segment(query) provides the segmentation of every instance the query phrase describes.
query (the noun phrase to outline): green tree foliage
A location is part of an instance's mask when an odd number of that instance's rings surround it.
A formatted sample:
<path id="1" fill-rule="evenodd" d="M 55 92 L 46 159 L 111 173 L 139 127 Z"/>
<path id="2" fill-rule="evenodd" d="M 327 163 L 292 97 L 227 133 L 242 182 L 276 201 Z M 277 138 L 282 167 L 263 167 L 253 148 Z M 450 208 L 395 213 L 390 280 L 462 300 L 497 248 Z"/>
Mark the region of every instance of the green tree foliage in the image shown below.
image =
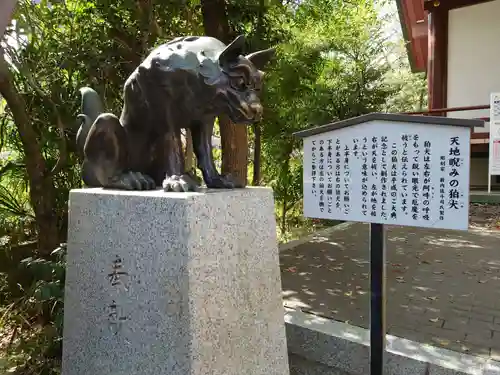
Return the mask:
<path id="1" fill-rule="evenodd" d="M 404 52 L 402 52 L 399 58 L 391 63 L 392 68 L 387 76 L 386 80 L 387 84 L 394 88 L 398 93 L 389 97 L 385 107 L 386 112 L 417 112 L 426 111 L 428 106 L 427 97 L 427 76 L 423 73 L 413 73 L 410 68 L 408 61 Z M 403 47 L 399 46 L 401 52 Z"/>
<path id="2" fill-rule="evenodd" d="M 302 191 L 301 141 L 293 137 L 294 132 L 310 127 L 375 111 L 381 111 L 388 99 L 395 94 L 395 87 L 386 85 L 385 80 L 389 67 L 384 58 L 385 39 L 381 33 L 382 25 L 372 1 L 357 1 L 348 3 L 341 1 L 314 0 L 302 2 L 284 18 L 282 26 L 288 38 L 280 44 L 275 65 L 268 75 L 266 83 L 266 113 L 263 125 L 264 181 L 274 188 L 281 234 L 286 235 L 291 226 L 300 226 L 304 224 L 300 219 Z"/>
<path id="3" fill-rule="evenodd" d="M 75 117 L 79 109 L 79 88 L 88 85 L 96 89 L 104 100 L 106 109 L 117 114 L 121 111 L 121 94 L 124 81 L 145 55 L 156 45 L 179 35 L 200 35 L 204 33 L 202 6 L 210 3 L 199 0 L 51 0 L 20 0 L 15 16 L 16 21 L 3 40 L 3 52 L 0 58 L 0 295 L 0 352 L 9 352 L 7 366 L 15 366 L 18 374 L 58 374 L 60 361 L 64 272 L 64 246 L 53 252 L 65 240 L 67 224 L 67 202 L 69 189 L 81 187 L 74 138 L 78 125 Z M 411 76 L 407 67 L 391 65 L 387 58 L 387 41 L 382 32 L 384 22 L 377 13 L 378 2 L 374 0 L 312 0 L 292 1 L 270 0 L 226 0 L 226 20 L 228 39 L 240 34 L 247 34 L 249 51 L 277 45 L 277 56 L 267 69 L 263 101 L 266 111 L 263 122 L 249 131 L 250 149 L 261 149 L 253 159 L 261 173 L 254 174 L 254 183 L 260 182 L 274 188 L 278 222 L 282 240 L 293 230 L 311 224 L 301 219 L 302 175 L 301 142 L 292 135 L 295 131 L 374 111 L 402 111 L 420 106 L 421 90 L 410 90 L 414 82 L 424 82 Z"/>
<path id="4" fill-rule="evenodd" d="M 427 77 L 425 73 L 415 73 L 411 71 L 406 49 L 405 42 L 401 37 L 402 32 L 396 4 L 394 1 L 384 0 L 384 12 L 380 14 L 383 22 L 386 26 L 385 34 L 389 39 L 385 49 L 385 56 L 390 68 L 386 76 L 386 83 L 395 89 L 396 94 L 389 97 L 384 108 L 386 112 L 402 112 L 425 111 L 427 107 Z"/>

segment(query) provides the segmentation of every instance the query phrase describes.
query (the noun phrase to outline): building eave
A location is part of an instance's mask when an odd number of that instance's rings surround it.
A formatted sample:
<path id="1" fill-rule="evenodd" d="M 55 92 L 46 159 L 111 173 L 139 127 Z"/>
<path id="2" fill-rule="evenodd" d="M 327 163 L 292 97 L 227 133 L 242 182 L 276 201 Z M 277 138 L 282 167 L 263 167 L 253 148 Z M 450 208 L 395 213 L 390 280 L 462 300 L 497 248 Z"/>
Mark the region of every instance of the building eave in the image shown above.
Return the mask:
<path id="1" fill-rule="evenodd" d="M 425 72 L 427 68 L 427 52 L 428 36 L 426 12 L 424 10 L 424 5 L 423 0 L 396 0 L 399 18 L 407 52 L 408 59 L 412 72 Z"/>
<path id="2" fill-rule="evenodd" d="M 405 48 L 407 52 L 407 55 L 411 71 L 415 73 L 419 71 L 416 66 L 415 56 L 412 49 L 412 41 L 409 36 L 408 30 L 405 22 L 405 18 L 402 4 L 402 0 L 396 0 L 397 9 L 404 41 L 405 43 Z"/>

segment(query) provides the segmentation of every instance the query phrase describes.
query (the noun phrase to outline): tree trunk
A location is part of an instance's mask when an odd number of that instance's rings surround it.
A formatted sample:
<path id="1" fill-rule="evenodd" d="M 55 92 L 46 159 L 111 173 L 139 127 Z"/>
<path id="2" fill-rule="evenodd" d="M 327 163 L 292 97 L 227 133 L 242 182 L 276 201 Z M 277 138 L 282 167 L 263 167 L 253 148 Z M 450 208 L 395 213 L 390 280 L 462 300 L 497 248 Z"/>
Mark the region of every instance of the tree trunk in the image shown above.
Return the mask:
<path id="1" fill-rule="evenodd" d="M 38 232 L 38 246 L 41 255 L 47 255 L 59 245 L 59 235 L 57 214 L 55 209 L 56 199 L 56 192 L 50 176 L 47 170 L 45 160 L 43 157 L 39 140 L 36 133 L 31 126 L 25 103 L 15 86 L 12 75 L 2 54 L 0 57 L 0 95 L 6 100 L 7 105 L 11 112 L 23 145 L 25 156 L 25 163 L 29 181 L 30 199 L 35 215 Z"/>
<path id="2" fill-rule="evenodd" d="M 261 129 L 260 124 L 254 124 L 254 144 L 253 167 L 253 174 L 252 185 L 257 187 L 260 183 L 260 171 L 261 165 L 260 167 L 261 161 Z"/>
<path id="3" fill-rule="evenodd" d="M 185 142 L 185 169 L 186 171 L 190 171 L 195 168 L 194 167 L 193 158 L 194 160 L 194 154 L 192 138 L 190 129 L 186 129 Z"/>
<path id="4" fill-rule="evenodd" d="M 247 180 L 248 149 L 247 134 L 247 130 L 245 126 L 232 124 L 230 120 L 225 116 L 219 116 L 219 122 L 221 138 L 222 160 L 222 174 L 231 174 L 236 183 L 241 186 L 246 186 Z M 226 44 L 230 42 L 229 22 L 227 17 L 225 0 L 202 0 L 201 5 L 203 18 L 203 22 L 206 35 L 214 37 L 220 40 Z"/>
<path id="5" fill-rule="evenodd" d="M 287 229 L 287 224 L 286 215 L 288 210 L 287 203 L 287 199 L 286 194 L 283 199 L 282 206 L 282 214 L 281 218 L 280 223 L 281 236 L 285 236 Z"/>
<path id="6" fill-rule="evenodd" d="M 229 43 L 229 21 L 228 21 L 226 4 L 225 0 L 202 0 L 201 3 L 203 22 L 206 35 L 219 39 L 224 43 Z"/>
<path id="7" fill-rule="evenodd" d="M 259 122 L 253 126 L 254 130 L 254 144 L 253 167 L 253 172 L 252 185 L 257 187 L 260 183 L 261 155 L 261 128 Z M 261 42 L 263 35 L 263 17 L 265 10 L 265 0 L 259 0 L 259 10 L 256 29 L 256 39 Z"/>
<path id="8" fill-rule="evenodd" d="M 0 38 L 3 36 L 6 29 L 9 24 L 10 24 L 13 11 L 14 11 L 16 3 L 16 0 L 3 0 L 1 1 L 0 2 Z"/>
<path id="9" fill-rule="evenodd" d="M 248 168 L 247 170 L 248 160 L 248 152 L 247 129 L 246 125 L 238 125 L 232 124 L 226 116 L 220 116 L 219 121 L 221 138 L 222 154 L 222 174 L 230 174 L 237 185 L 242 187 L 246 186 L 247 182 Z"/>

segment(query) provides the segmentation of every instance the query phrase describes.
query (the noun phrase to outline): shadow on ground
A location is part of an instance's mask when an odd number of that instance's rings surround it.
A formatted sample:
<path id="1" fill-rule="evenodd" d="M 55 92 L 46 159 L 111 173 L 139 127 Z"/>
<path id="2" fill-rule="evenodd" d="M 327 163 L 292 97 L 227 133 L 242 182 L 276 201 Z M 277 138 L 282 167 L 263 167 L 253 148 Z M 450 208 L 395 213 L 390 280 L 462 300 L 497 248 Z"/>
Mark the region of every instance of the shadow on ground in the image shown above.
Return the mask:
<path id="1" fill-rule="evenodd" d="M 387 245 L 387 321 L 388 333 L 422 343 L 427 343 L 466 353 L 500 359 L 500 231 L 476 228 L 466 232 L 396 227 L 389 227 Z M 366 328 L 369 321 L 369 275 L 368 224 L 352 223 L 325 236 L 318 236 L 309 242 L 280 253 L 284 302 L 285 306 Z"/>

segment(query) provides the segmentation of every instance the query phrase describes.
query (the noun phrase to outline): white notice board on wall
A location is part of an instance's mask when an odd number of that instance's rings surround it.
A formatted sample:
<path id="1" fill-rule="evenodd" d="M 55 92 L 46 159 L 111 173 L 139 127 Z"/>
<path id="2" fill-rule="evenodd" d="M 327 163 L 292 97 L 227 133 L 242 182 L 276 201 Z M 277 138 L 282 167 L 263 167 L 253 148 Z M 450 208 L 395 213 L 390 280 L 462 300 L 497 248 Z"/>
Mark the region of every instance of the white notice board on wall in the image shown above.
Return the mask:
<path id="1" fill-rule="evenodd" d="M 500 175 L 500 93 L 491 93 L 490 108 L 490 115 L 489 138 L 489 180 L 491 175 Z"/>
<path id="2" fill-rule="evenodd" d="M 308 134 L 307 130 L 298 134 L 304 136 L 304 216 L 314 218 L 448 229 L 467 229 L 469 208 L 470 126 L 454 126 L 403 121 L 410 116 L 379 114 L 384 120 L 370 119 L 369 114 L 366 121 L 315 134 Z M 473 120 L 464 120 L 473 127 Z M 401 121 L 391 121 L 386 118 L 395 118 Z M 444 122 L 457 120 L 442 118 Z"/>

